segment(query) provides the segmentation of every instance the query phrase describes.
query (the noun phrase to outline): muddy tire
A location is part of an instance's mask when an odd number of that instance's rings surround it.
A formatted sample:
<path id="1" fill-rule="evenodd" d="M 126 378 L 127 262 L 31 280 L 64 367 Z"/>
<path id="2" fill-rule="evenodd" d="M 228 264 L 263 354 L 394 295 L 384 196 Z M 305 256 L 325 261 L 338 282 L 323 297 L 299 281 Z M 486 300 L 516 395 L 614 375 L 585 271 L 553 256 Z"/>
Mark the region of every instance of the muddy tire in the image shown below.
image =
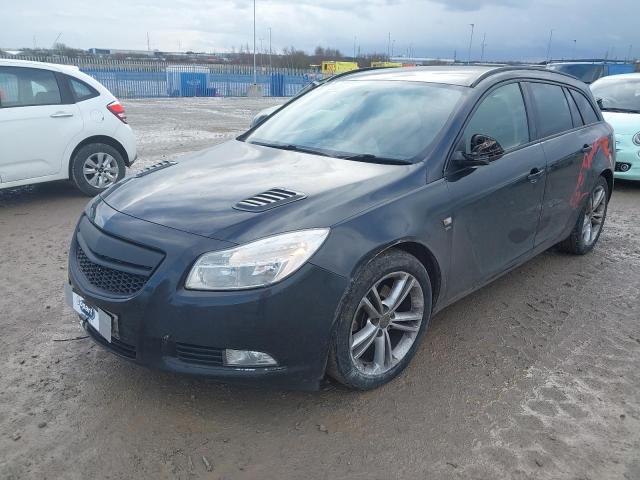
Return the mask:
<path id="1" fill-rule="evenodd" d="M 608 184 L 605 178 L 599 176 L 599 178 L 586 200 L 585 204 L 571 233 L 566 239 L 558 244 L 558 248 L 564 252 L 577 255 L 583 255 L 589 252 L 595 247 L 602 232 L 606 218 L 609 196 L 609 189 Z"/>
<path id="2" fill-rule="evenodd" d="M 417 259 L 404 251 L 390 250 L 375 258 L 360 270 L 344 300 L 332 333 L 327 372 L 334 379 L 351 389 L 368 390 L 376 388 L 390 381 L 402 372 L 412 359 L 430 320 L 432 301 L 432 289 L 427 271 Z"/>

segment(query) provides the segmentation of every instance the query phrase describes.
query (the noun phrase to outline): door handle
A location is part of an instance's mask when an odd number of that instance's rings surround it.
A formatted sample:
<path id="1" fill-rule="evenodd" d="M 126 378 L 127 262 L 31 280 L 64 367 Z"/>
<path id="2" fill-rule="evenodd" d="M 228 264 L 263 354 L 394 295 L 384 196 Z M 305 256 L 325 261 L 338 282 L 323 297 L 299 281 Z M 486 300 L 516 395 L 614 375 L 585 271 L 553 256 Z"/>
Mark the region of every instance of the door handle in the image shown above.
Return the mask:
<path id="1" fill-rule="evenodd" d="M 72 117 L 73 115 L 72 113 L 66 112 L 56 112 L 50 115 L 51 118 L 59 118 Z"/>
<path id="2" fill-rule="evenodd" d="M 540 169 L 536 168 L 533 168 L 527 177 L 530 182 L 532 183 L 536 183 L 539 177 L 540 177 L 544 174 L 545 170 L 544 168 Z"/>
<path id="3" fill-rule="evenodd" d="M 591 145 L 586 144 L 582 147 L 581 151 L 584 153 L 587 153 L 591 151 L 593 148 Z"/>

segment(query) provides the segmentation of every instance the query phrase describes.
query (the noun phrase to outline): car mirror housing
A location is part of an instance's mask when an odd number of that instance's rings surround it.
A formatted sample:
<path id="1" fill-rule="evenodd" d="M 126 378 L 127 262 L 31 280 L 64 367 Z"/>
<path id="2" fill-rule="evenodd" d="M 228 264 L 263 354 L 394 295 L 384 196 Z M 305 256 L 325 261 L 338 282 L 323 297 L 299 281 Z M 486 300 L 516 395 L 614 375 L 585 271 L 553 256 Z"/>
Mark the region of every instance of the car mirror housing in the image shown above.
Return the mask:
<path id="1" fill-rule="evenodd" d="M 277 104 L 276 106 L 270 107 L 266 109 L 261 110 L 259 113 L 254 116 L 250 124 L 250 128 L 255 128 L 267 119 L 274 112 L 282 106 Z"/>

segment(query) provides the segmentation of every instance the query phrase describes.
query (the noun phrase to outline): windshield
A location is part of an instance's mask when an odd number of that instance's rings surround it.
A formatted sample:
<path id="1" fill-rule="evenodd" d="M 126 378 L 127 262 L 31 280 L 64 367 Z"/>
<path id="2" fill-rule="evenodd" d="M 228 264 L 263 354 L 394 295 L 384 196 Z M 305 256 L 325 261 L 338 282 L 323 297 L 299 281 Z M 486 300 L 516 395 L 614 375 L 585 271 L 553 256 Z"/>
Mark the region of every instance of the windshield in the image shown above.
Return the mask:
<path id="1" fill-rule="evenodd" d="M 557 64 L 548 66 L 550 69 L 571 75 L 586 83 L 591 83 L 593 82 L 602 76 L 603 65 L 593 64 Z"/>
<path id="2" fill-rule="evenodd" d="M 253 143 L 292 150 L 306 151 L 336 157 L 367 161 L 393 161 L 407 163 L 428 147 L 444 126 L 464 91 L 463 87 L 416 82 L 347 80 L 328 83 L 311 91 L 286 107 L 258 127 L 243 140 Z"/>
<path id="3" fill-rule="evenodd" d="M 616 79 L 609 77 L 593 84 L 591 87 L 593 95 L 600 100 L 602 110 L 619 110 L 635 112 L 640 112 L 640 78 L 631 79 L 627 78 Z"/>

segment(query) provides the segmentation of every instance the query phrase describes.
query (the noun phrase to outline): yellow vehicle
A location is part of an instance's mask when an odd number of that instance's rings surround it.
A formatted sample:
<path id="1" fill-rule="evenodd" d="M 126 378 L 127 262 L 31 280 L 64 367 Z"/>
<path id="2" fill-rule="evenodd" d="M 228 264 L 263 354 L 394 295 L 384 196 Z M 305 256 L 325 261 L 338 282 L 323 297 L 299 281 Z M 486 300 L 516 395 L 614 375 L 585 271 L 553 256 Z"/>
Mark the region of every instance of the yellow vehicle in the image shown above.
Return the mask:
<path id="1" fill-rule="evenodd" d="M 402 67 L 403 65 L 402 63 L 398 62 L 394 62 L 374 61 L 376 62 L 371 62 L 371 67 Z"/>
<path id="2" fill-rule="evenodd" d="M 331 76 L 342 73 L 358 69 L 359 65 L 355 62 L 324 61 L 322 61 L 321 69 L 323 76 Z"/>

